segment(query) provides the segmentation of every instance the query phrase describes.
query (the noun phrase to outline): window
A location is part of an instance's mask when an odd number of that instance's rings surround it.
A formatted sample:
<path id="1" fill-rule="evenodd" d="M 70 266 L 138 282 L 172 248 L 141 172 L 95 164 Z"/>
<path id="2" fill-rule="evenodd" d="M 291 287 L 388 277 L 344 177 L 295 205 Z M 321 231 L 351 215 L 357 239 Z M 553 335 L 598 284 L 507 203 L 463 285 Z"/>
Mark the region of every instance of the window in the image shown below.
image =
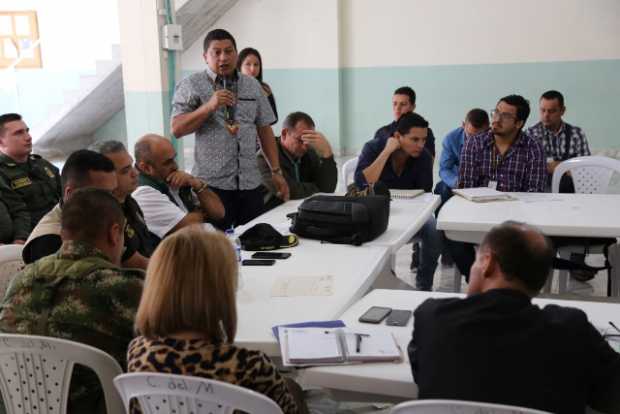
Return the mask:
<path id="1" fill-rule="evenodd" d="M 10 12 L 0 11 L 0 68 L 5 68 L 11 66 L 21 57 L 22 59 L 17 63 L 16 68 L 41 68 L 41 61 L 40 48 L 37 42 L 39 38 L 37 16 L 35 11 L 20 11 Z"/>

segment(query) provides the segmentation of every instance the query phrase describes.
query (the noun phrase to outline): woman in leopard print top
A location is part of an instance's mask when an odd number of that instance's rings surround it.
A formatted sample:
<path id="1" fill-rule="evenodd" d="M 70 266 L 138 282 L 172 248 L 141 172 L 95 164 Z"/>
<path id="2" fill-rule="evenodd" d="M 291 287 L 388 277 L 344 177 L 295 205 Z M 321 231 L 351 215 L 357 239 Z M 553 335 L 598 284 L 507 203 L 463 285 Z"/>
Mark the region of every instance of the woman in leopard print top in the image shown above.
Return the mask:
<path id="1" fill-rule="evenodd" d="M 276 402 L 286 414 L 298 414 L 299 410 L 285 380 L 267 356 L 262 352 L 238 347 L 233 344 L 237 325 L 235 296 L 237 281 L 237 264 L 235 254 L 227 238 L 222 233 L 206 232 L 198 226 L 191 226 L 180 230 L 163 240 L 150 260 L 143 293 L 136 317 L 136 330 L 140 335 L 130 343 L 128 353 L 128 372 L 159 372 L 203 377 L 242 386 L 264 394 Z"/>

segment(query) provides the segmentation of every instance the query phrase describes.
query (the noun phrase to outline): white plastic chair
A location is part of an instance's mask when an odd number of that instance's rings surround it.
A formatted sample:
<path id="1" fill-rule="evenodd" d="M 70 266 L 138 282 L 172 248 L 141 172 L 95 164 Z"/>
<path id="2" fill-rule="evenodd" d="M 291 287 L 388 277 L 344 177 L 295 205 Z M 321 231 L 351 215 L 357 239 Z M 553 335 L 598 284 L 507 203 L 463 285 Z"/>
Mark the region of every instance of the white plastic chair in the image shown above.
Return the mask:
<path id="1" fill-rule="evenodd" d="M 3 298 L 13 276 L 17 273 L 24 267 L 24 263 L 22 259 L 22 255 L 23 245 L 13 244 L 15 245 L 4 245 L 0 246 L 0 300 Z"/>
<path id="2" fill-rule="evenodd" d="M 454 400 L 420 400 L 405 402 L 397 405 L 391 410 L 391 414 L 444 414 L 448 413 L 469 414 L 552 414 L 548 412 L 526 408 L 505 405 L 485 403 Z"/>
<path id="3" fill-rule="evenodd" d="M 607 193 L 610 182 L 614 172 L 620 173 L 620 160 L 601 156 L 586 156 L 574 158 L 564 161 L 558 165 L 554 171 L 552 178 L 552 192 L 558 193 L 561 177 L 570 170 L 576 193 L 601 194 Z"/>
<path id="4" fill-rule="evenodd" d="M 620 160 L 601 156 L 586 156 L 574 158 L 564 161 L 558 165 L 554 171 L 552 178 L 552 192 L 558 193 L 561 178 L 566 172 L 570 171 L 573 181 L 576 193 L 597 194 L 604 194 L 608 192 L 610 182 L 614 172 L 620 173 Z M 569 260 L 572 252 L 583 252 L 583 246 L 564 246 L 559 249 L 558 253 L 561 258 Z M 560 294 L 566 293 L 568 289 L 568 271 L 558 270 L 559 278 L 559 286 L 558 290 Z M 620 294 L 617 290 L 618 280 L 611 280 L 612 292 L 609 293 L 613 296 Z M 553 277 L 553 271 L 545 284 L 544 291 L 550 293 Z M 595 245 L 590 248 L 590 253 L 603 253 L 602 245 Z"/>
<path id="5" fill-rule="evenodd" d="M 104 392 L 107 413 L 121 413 L 124 408 L 113 387 L 113 378 L 123 372 L 115 359 L 99 349 L 75 342 L 51 337 L 7 334 L 0 334 L 0 388 L 7 414 L 35 413 L 66 414 L 69 390 L 74 364 L 78 363 L 93 370 L 99 378 Z"/>
<path id="6" fill-rule="evenodd" d="M 114 379 L 114 383 L 123 401 L 127 413 L 129 413 L 130 402 L 133 398 L 137 399 L 144 414 L 167 414 L 171 413 L 180 414 L 230 414 L 235 410 L 240 410 L 254 414 L 282 414 L 280 407 L 272 400 L 264 395 L 246 388 L 219 381 L 190 376 L 159 373 L 130 373 L 121 375 Z"/>
<path id="7" fill-rule="evenodd" d="M 344 187 L 345 192 L 348 186 L 354 181 L 354 175 L 358 162 L 358 156 L 350 159 L 343 164 L 342 171 L 342 180 Z"/>

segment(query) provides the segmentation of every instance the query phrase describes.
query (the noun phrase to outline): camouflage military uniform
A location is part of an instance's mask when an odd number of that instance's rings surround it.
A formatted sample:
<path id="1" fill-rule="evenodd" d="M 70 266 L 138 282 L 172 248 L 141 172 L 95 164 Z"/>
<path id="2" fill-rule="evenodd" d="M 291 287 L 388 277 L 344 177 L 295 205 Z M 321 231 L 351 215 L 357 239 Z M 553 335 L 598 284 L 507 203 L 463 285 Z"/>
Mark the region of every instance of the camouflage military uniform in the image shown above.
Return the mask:
<path id="1" fill-rule="evenodd" d="M 64 243 L 58 253 L 44 258 L 28 266 L 13 279 L 1 307 L 0 320 L 0 330 L 4 332 L 41 335 L 63 338 L 97 347 L 114 357 L 122 367 L 126 367 L 126 353 L 128 345 L 133 337 L 133 324 L 143 285 L 143 273 L 138 270 L 121 269 L 112 264 L 101 251 L 84 243 L 68 241 Z M 85 399 L 95 402 L 101 394 L 97 380 L 90 371 L 76 369 L 72 378 L 71 403 L 81 405 Z"/>
<path id="2" fill-rule="evenodd" d="M 25 163 L 18 163 L 3 153 L 0 154 L 0 197 L 7 207 L 9 211 L 13 212 L 13 223 L 14 239 L 26 240 L 30 232 L 40 219 L 59 202 L 61 195 L 61 188 L 60 175 L 58 169 L 46 160 L 37 155 L 31 154 Z"/>

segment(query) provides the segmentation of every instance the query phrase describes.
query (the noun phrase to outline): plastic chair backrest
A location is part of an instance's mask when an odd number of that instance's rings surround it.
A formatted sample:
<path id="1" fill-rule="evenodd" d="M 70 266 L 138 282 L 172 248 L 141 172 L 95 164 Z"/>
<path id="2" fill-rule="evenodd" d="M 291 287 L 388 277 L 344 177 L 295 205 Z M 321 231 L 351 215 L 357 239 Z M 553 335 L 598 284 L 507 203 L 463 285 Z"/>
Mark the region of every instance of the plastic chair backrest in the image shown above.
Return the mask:
<path id="1" fill-rule="evenodd" d="M 118 376 L 113 380 L 128 413 L 132 398 L 137 399 L 144 414 L 165 414 L 169 413 L 182 414 L 192 413 L 197 414 L 230 414 L 235 410 L 240 410 L 254 414 L 282 414 L 280 407 L 272 400 L 264 395 L 246 388 L 219 381 L 189 376 L 159 373 L 131 373 Z"/>
<path id="2" fill-rule="evenodd" d="M 6 245 L 0 246 L 0 301 L 4 296 L 7 288 L 13 276 L 17 273 L 24 267 L 24 263 L 22 259 L 22 254 L 23 246 L 15 244 L 16 245 Z"/>
<path id="3" fill-rule="evenodd" d="M 113 378 L 122 373 L 121 367 L 113 358 L 104 352 L 88 345 L 62 339 L 40 336 L 0 334 L 0 391 L 8 414 L 33 413 L 66 414 L 70 382 L 74 364 L 78 363 L 93 370 L 99 378 L 104 392 L 107 413 L 122 413 L 123 406 L 114 389 Z"/>
<path id="4" fill-rule="evenodd" d="M 552 178 L 552 192 L 558 193 L 561 178 L 567 171 L 571 171 L 571 175 L 574 184 L 576 193 L 603 194 L 607 193 L 610 182 L 614 171 L 620 173 L 620 160 L 601 156 L 587 156 L 573 158 L 562 162 L 555 168 Z"/>
<path id="5" fill-rule="evenodd" d="M 470 414 L 552 414 L 548 412 L 526 408 L 505 405 L 485 403 L 454 400 L 420 400 L 406 402 L 399 404 L 392 408 L 390 414 L 443 414 L 447 413 Z"/>
<path id="6" fill-rule="evenodd" d="M 358 163 L 358 158 L 357 156 L 351 159 L 350 159 L 343 164 L 342 175 L 342 181 L 344 184 L 344 189 L 346 192 L 348 185 L 355 181 L 353 177 Z"/>

